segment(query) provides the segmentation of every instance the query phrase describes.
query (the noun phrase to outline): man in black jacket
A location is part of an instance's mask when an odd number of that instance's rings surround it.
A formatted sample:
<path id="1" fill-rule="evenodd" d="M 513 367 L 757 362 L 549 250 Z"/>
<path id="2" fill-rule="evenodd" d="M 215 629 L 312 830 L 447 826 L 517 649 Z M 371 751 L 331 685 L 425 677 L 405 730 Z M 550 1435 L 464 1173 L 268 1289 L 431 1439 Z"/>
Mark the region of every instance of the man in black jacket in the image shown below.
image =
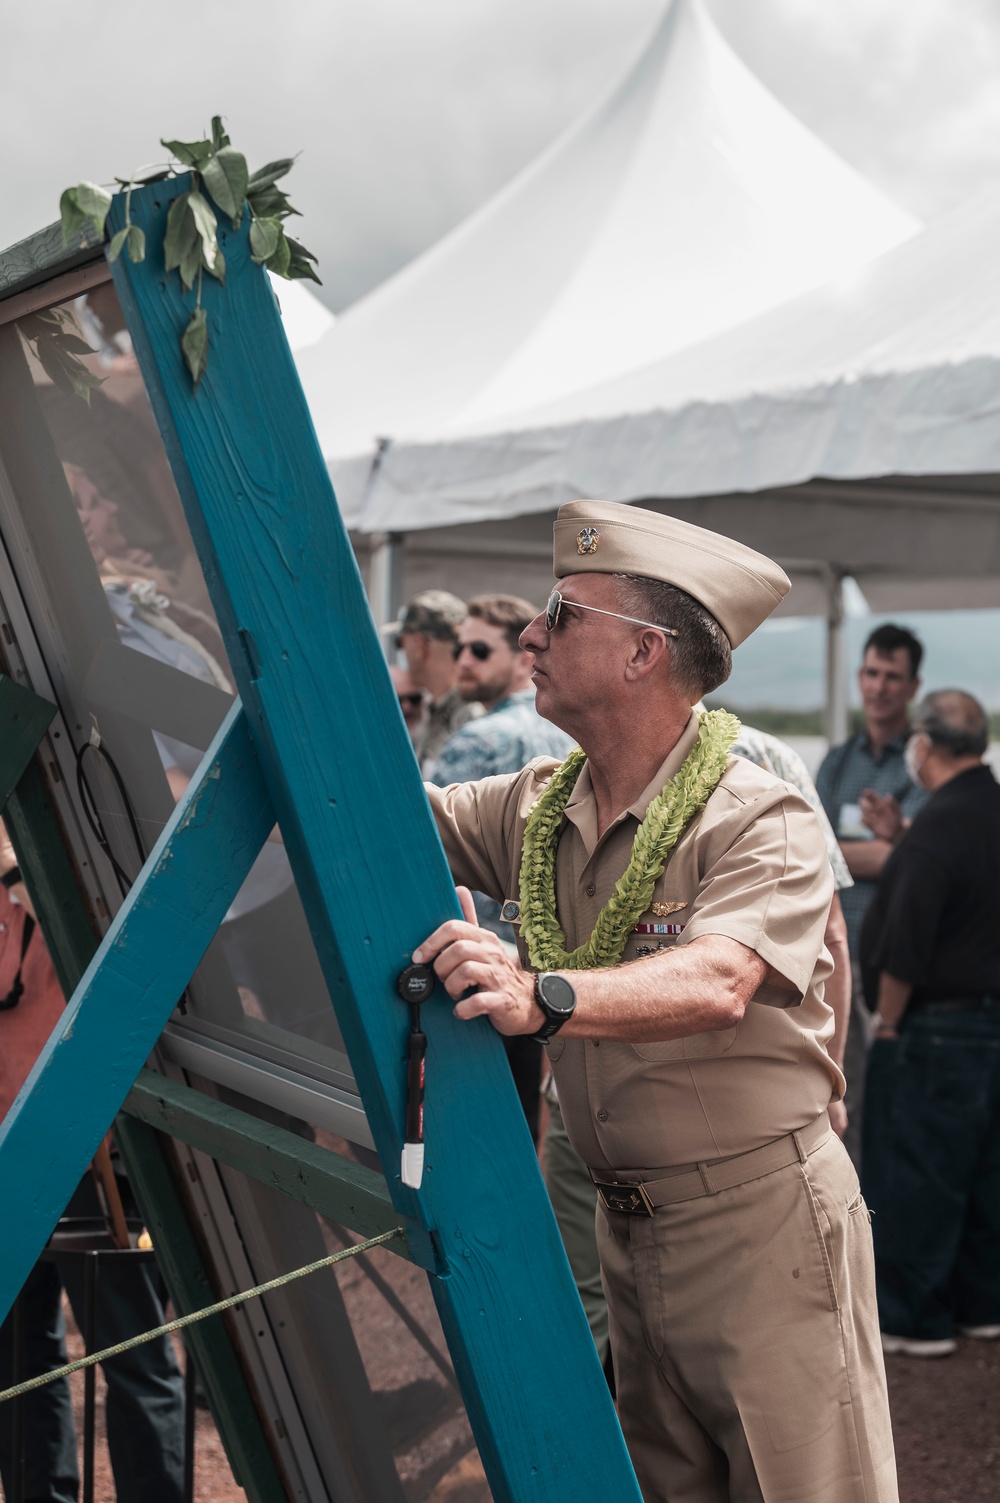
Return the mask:
<path id="1" fill-rule="evenodd" d="M 932 795 L 889 857 L 865 922 L 861 945 L 866 995 L 877 1000 L 875 1044 L 869 1062 L 863 1147 L 863 1185 L 873 1218 L 880 1320 L 884 1350 L 918 1356 L 948 1355 L 956 1347 L 955 1332 L 990 1340 L 1000 1337 L 1000 788 L 983 760 L 988 742 L 988 719 L 978 701 L 958 690 L 929 694 L 918 708 L 906 754 L 909 774 Z"/>

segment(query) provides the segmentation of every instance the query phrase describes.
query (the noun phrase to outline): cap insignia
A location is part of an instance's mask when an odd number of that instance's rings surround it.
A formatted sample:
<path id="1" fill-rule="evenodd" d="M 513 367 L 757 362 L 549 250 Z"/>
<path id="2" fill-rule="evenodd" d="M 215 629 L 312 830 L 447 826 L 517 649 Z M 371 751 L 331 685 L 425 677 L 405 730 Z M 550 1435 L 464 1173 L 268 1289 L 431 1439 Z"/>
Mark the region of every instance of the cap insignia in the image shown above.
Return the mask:
<path id="1" fill-rule="evenodd" d="M 650 906 L 652 911 L 657 917 L 665 918 L 676 912 L 680 911 L 687 906 L 686 901 L 670 901 L 666 902 L 653 902 Z"/>
<path id="2" fill-rule="evenodd" d="M 581 529 L 577 536 L 577 552 L 581 555 L 588 555 L 596 553 L 599 544 L 600 534 L 596 527 L 586 526 Z"/>

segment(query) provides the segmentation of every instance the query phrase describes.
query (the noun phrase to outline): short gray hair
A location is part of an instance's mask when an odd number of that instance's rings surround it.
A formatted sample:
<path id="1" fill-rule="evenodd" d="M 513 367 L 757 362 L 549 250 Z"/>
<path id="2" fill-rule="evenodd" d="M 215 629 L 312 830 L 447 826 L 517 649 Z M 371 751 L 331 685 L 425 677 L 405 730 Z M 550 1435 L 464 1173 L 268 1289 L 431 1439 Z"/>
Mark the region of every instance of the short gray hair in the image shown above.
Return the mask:
<path id="1" fill-rule="evenodd" d="M 977 700 L 966 692 L 954 689 L 945 689 L 928 694 L 919 703 L 913 719 L 914 730 L 926 734 L 934 747 L 954 758 L 982 757 L 987 750 L 989 739 L 989 723 L 985 710 Z"/>
<path id="2" fill-rule="evenodd" d="M 706 608 L 685 591 L 669 583 L 631 574 L 614 574 L 619 584 L 619 598 L 623 611 L 654 624 L 675 629 L 679 636 L 669 638 L 671 674 L 678 686 L 691 694 L 692 703 L 715 690 L 730 677 L 732 670 L 732 649 L 724 630 Z"/>

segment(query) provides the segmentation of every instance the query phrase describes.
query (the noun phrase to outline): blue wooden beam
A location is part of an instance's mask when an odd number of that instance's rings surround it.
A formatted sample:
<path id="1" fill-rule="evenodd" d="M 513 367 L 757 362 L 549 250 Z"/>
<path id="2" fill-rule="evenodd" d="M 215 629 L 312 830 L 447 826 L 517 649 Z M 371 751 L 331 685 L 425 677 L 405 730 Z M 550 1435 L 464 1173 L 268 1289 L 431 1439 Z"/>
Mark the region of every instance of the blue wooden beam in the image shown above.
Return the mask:
<path id="1" fill-rule="evenodd" d="M 236 701 L 65 1010 L 18 1097 L 0 1128 L 0 1204 L 4 1209 L 3 1235 L 0 1239 L 0 1320 L 6 1314 L 104 1135 L 113 1120 L 268 835 L 274 816 L 240 706 Z"/>
<path id="2" fill-rule="evenodd" d="M 433 1232 L 447 1273 L 431 1281 L 495 1501 L 557 1503 L 604 1497 L 637 1503 L 639 1493 L 557 1231 L 499 1038 L 485 1020 L 459 1025 L 441 994 L 424 1009 L 428 1040 L 425 1181 L 417 1193 L 401 1186 L 398 1171 L 404 1121 L 404 1040 L 408 1019 L 394 992 L 394 979 L 418 942 L 459 908 L 357 571 L 266 276 L 250 259 L 247 229 L 219 228 L 228 270 L 224 289 L 207 277 L 201 294 L 209 321 L 209 369 L 195 394 L 178 343 L 194 307 L 164 270 L 161 247 L 168 205 L 186 185 L 183 179 L 133 193 L 132 218 L 145 230 L 149 259 L 137 267 L 122 257 L 113 268 L 115 282 L 213 598 L 242 699 L 394 1202 Z M 124 204 L 116 198 L 109 226 L 120 229 Z"/>

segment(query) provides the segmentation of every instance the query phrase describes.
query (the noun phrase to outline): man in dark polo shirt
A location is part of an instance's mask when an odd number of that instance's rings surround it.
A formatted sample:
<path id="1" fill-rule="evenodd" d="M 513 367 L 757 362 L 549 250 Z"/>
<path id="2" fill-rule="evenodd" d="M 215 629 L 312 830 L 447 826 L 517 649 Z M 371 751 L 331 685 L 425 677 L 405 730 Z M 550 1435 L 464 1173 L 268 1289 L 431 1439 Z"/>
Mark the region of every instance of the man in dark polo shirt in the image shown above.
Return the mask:
<path id="1" fill-rule="evenodd" d="M 879 1309 L 884 1350 L 918 1356 L 946 1355 L 955 1350 L 955 1330 L 984 1339 L 1000 1338 L 1000 787 L 982 760 L 988 744 L 988 719 L 976 699 L 955 689 L 929 694 L 918 707 L 906 756 L 911 774 L 931 796 L 888 859 L 862 930 L 862 961 L 867 999 L 877 1001 L 876 1032 L 869 1063 L 863 1136 L 863 1189 L 873 1215 Z"/>
<path id="2" fill-rule="evenodd" d="M 865 1062 L 870 1036 L 870 1026 L 862 997 L 859 957 L 861 927 L 882 869 L 892 849 L 892 843 L 875 835 L 865 820 L 865 795 L 879 794 L 887 813 L 901 814 L 909 821 L 927 797 L 908 777 L 903 757 L 909 730 L 909 707 L 920 687 L 919 671 L 924 648 L 908 629 L 886 623 L 873 631 L 866 642 L 858 678 L 866 729 L 829 750 L 816 776 L 816 787 L 828 817 L 836 833 L 854 884 L 840 895 L 852 964 L 853 999 L 843 1066 L 847 1084 L 845 1103 L 848 1119 L 844 1142 L 856 1165 L 859 1161 Z"/>

